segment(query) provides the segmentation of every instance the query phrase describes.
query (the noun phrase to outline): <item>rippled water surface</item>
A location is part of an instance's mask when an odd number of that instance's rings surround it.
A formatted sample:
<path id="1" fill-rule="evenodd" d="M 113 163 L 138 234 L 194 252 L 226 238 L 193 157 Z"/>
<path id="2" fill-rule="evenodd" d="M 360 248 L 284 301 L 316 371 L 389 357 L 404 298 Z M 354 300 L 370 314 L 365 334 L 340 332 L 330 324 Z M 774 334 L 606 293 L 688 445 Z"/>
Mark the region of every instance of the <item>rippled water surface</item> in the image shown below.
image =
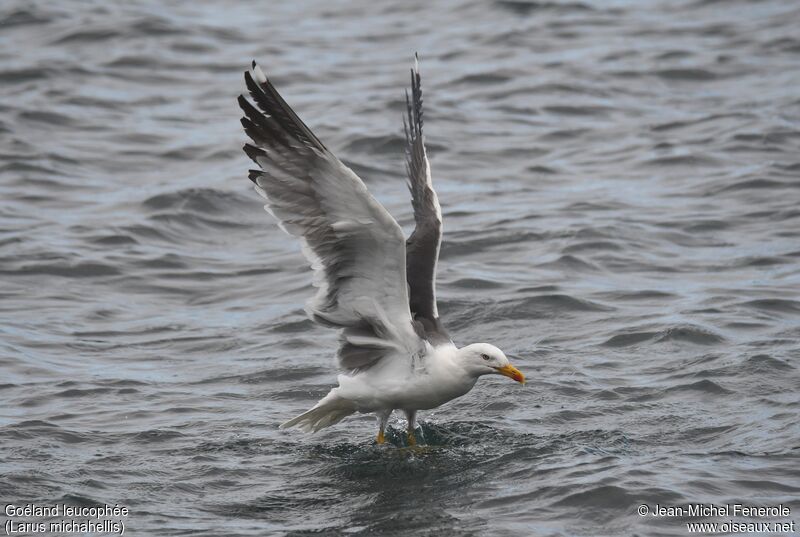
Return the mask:
<path id="1" fill-rule="evenodd" d="M 126 530 L 138 535 L 685 535 L 685 519 L 639 518 L 638 504 L 737 503 L 789 505 L 800 523 L 800 78 L 800 5 L 791 1 L 557 2 L 493 1 L 301 3 L 213 2 L 55 2 L 10 0 L 0 4 L 0 495 L 2 503 L 122 504 L 131 508 Z M 523 388 L 501 378 L 483 378 L 470 394 L 420 418 L 428 448 L 376 447 L 372 417 L 355 417 L 311 437 L 276 425 L 310 406 L 332 386 L 335 334 L 306 321 L 301 307 L 311 292 L 310 274 L 296 244 L 276 228 L 251 188 L 235 97 L 243 90 L 241 73 L 256 57 L 290 103 L 331 149 L 355 170 L 408 231 L 412 212 L 403 180 L 402 96 L 414 50 L 421 54 L 428 146 L 446 223 L 439 275 L 440 312 L 459 344 L 488 340 L 515 355 L 531 382 Z M 389 439 L 399 446 L 403 424 L 397 417 Z"/>

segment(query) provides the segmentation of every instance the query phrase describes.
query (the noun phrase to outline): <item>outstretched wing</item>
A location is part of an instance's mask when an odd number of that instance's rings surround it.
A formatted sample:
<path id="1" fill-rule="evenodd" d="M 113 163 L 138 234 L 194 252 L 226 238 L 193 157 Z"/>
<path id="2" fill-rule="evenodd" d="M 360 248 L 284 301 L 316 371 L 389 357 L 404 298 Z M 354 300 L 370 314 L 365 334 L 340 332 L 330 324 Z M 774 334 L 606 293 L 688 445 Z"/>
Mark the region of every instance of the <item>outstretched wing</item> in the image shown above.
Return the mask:
<path id="1" fill-rule="evenodd" d="M 320 324 L 343 329 L 338 357 L 340 365 L 346 369 L 365 368 L 395 351 L 403 351 L 406 356 L 420 352 L 425 343 L 415 334 L 409 307 L 406 279 L 406 253 L 402 230 L 386 209 L 373 198 L 360 178 L 331 153 L 298 117 L 278 93 L 254 61 L 252 72 L 245 72 L 245 82 L 257 109 L 243 95 L 237 100 L 245 115 L 240 121 L 254 144 L 245 144 L 244 151 L 261 169 L 250 171 L 249 177 L 256 185 L 256 189 L 267 201 L 266 210 L 275 216 L 284 231 L 302 240 L 304 253 L 315 271 L 314 285 L 319 289 L 306 308 L 309 317 Z"/>
<path id="2" fill-rule="evenodd" d="M 434 343 L 451 340 L 439 319 L 435 290 L 435 280 L 442 233 L 442 221 L 441 210 L 436 193 L 433 189 L 429 164 L 424 143 L 423 126 L 423 115 L 421 81 L 418 65 L 418 58 L 415 57 L 415 64 L 411 72 L 411 97 L 406 91 L 406 99 L 408 119 L 403 121 L 407 143 L 406 147 L 408 184 L 411 194 L 415 220 L 415 230 L 406 242 L 407 258 L 407 276 L 410 293 L 410 307 L 413 318 L 421 323 L 425 329 L 426 337 Z"/>

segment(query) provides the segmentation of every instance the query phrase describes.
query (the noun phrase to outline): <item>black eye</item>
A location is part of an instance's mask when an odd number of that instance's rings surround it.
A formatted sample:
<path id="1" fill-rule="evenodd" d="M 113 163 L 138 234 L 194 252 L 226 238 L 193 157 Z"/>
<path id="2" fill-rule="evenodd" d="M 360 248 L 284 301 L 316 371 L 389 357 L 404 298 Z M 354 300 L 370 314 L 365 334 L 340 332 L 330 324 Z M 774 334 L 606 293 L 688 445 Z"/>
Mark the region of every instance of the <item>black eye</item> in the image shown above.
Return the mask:
<path id="1" fill-rule="evenodd" d="M 491 357 L 489 355 L 485 354 L 481 354 L 482 359 L 486 361 L 490 361 L 491 359 Z"/>

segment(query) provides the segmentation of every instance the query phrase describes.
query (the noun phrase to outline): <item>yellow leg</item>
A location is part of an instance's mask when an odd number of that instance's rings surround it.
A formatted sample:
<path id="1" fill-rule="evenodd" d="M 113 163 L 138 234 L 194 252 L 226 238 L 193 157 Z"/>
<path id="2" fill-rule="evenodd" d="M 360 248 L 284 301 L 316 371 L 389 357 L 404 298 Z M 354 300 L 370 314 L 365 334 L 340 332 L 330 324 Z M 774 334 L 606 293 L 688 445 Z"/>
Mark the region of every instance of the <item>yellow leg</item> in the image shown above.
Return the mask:
<path id="1" fill-rule="evenodd" d="M 416 410 L 406 410 L 407 426 L 407 440 L 409 446 L 416 446 L 417 444 L 414 432 L 416 423 Z"/>
<path id="2" fill-rule="evenodd" d="M 392 411 L 390 409 L 388 410 L 376 413 L 376 416 L 378 420 L 379 429 L 376 441 L 378 445 L 379 444 L 385 444 L 385 437 L 384 432 L 386 428 L 388 421 Z"/>

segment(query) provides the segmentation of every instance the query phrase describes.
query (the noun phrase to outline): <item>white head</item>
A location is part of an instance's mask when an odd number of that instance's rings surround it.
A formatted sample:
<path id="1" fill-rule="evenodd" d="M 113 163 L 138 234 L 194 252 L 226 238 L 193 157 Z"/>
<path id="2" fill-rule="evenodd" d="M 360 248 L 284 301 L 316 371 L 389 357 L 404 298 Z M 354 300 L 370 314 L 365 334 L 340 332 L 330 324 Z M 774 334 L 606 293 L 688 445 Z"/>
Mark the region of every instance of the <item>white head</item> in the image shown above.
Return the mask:
<path id="1" fill-rule="evenodd" d="M 477 377 L 488 374 L 498 374 L 503 375 L 523 384 L 525 383 L 525 378 L 523 374 L 511 364 L 505 354 L 498 348 L 490 344 L 484 343 L 475 343 L 458 349 L 457 359 L 460 364 L 468 373 Z"/>

